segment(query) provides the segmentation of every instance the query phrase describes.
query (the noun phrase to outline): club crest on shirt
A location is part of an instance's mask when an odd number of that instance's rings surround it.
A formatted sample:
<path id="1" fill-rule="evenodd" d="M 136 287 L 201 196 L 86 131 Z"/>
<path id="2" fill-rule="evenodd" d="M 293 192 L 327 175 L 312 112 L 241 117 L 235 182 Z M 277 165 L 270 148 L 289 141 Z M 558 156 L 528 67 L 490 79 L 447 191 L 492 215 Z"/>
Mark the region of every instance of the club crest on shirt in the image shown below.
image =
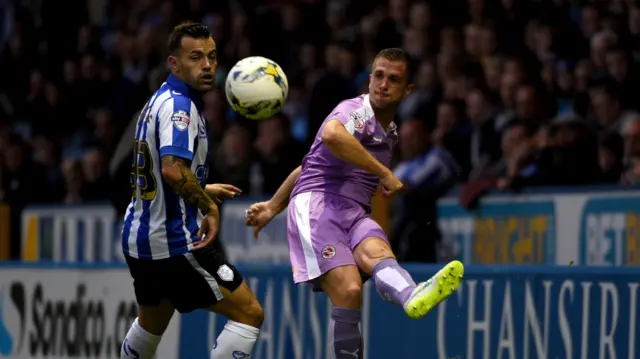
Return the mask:
<path id="1" fill-rule="evenodd" d="M 335 256 L 336 252 L 336 248 L 330 245 L 328 245 L 322 248 L 322 257 L 326 259 L 329 259 Z"/>
<path id="2" fill-rule="evenodd" d="M 190 123 L 190 118 L 189 114 L 185 111 L 181 110 L 177 110 L 179 111 L 174 112 L 171 118 L 171 120 L 176 128 L 181 131 L 185 131 L 188 127 Z"/>
<path id="3" fill-rule="evenodd" d="M 357 110 L 349 113 L 349 120 L 352 121 L 354 125 L 354 129 L 359 132 L 362 132 L 364 128 L 365 124 L 365 119 L 364 114 Z"/>

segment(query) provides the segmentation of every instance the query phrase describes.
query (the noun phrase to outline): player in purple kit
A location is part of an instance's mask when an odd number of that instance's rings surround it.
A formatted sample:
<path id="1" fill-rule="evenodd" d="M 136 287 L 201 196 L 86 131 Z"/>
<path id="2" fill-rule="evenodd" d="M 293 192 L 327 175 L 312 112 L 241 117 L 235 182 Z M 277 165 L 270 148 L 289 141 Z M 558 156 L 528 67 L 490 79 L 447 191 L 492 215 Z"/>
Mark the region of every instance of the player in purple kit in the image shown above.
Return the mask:
<path id="1" fill-rule="evenodd" d="M 309 152 L 300 167 L 293 171 L 270 200 L 252 205 L 247 212 L 246 224 L 255 227 L 255 236 L 276 215 L 288 206 L 287 220 L 290 257 L 296 283 L 310 282 L 316 290 L 322 290 L 329 296 L 333 304 L 330 326 L 331 354 L 335 359 L 362 358 L 362 338 L 359 328 L 363 281 L 360 273 L 373 277 L 377 291 L 383 298 L 402 307 L 408 316 L 415 319 L 422 317 L 456 290 L 462 279 L 464 269 L 462 263 L 455 261 L 448 264 L 430 279 L 417 285 L 408 273 L 397 262 L 383 230 L 370 216 L 372 198 L 380 185 L 385 195 L 391 195 L 402 190 L 403 185 L 388 167 L 392 156 L 392 148 L 397 139 L 396 127 L 393 121 L 398 106 L 404 97 L 412 91 L 410 61 L 402 49 L 384 49 L 374 58 L 368 94 L 341 102 L 324 121 Z"/>

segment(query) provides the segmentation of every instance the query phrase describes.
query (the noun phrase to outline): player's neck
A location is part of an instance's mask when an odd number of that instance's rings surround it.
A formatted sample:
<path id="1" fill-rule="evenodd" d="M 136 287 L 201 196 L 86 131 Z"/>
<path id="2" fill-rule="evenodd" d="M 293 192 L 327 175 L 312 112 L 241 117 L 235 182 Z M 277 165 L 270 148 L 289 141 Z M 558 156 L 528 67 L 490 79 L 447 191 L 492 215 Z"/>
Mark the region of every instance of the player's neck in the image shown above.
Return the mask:
<path id="1" fill-rule="evenodd" d="M 202 92 L 191 86 L 182 76 L 182 75 L 172 72 L 172 75 L 177 79 L 182 82 L 191 95 L 196 97 L 201 96 L 202 96 Z"/>
<path id="2" fill-rule="evenodd" d="M 387 129 L 391 123 L 395 118 L 397 109 L 395 107 L 391 108 L 381 109 L 376 107 L 372 105 L 373 110 L 377 121 L 379 122 L 384 129 Z"/>
<path id="3" fill-rule="evenodd" d="M 378 107 L 369 98 L 369 104 L 371 107 L 377 120 L 385 130 L 388 128 L 391 123 L 395 118 L 398 106 L 392 106 L 382 109 Z"/>

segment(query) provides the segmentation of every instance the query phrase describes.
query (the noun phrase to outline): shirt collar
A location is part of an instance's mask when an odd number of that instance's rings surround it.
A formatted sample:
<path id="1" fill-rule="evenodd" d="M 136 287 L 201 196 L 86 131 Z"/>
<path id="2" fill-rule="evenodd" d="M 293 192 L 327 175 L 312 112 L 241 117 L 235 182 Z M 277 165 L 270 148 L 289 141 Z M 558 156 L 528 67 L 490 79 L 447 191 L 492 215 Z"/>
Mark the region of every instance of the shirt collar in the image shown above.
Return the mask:
<path id="1" fill-rule="evenodd" d="M 376 115 L 375 114 L 372 107 L 370 102 L 370 98 L 369 94 L 365 94 L 363 100 L 363 105 L 367 111 L 369 111 L 372 116 Z M 386 129 L 387 133 L 395 131 L 397 128 L 396 124 L 392 121 L 388 126 Z"/>
<path id="2" fill-rule="evenodd" d="M 171 73 L 166 81 L 171 89 L 188 96 L 196 105 L 199 109 L 203 107 L 202 93 L 186 84 L 186 83 Z"/>

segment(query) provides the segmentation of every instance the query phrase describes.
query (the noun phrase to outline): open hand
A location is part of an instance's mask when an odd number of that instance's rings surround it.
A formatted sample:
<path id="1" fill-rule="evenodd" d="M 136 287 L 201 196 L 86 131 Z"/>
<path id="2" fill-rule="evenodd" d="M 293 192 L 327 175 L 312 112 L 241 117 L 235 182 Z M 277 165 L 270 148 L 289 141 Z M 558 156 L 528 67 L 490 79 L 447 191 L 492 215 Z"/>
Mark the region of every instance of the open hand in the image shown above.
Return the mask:
<path id="1" fill-rule="evenodd" d="M 242 190 L 232 185 L 228 184 L 219 184 L 210 184 L 206 185 L 205 190 L 206 193 L 219 204 L 221 203 L 221 198 L 234 198 L 242 193 Z"/>

